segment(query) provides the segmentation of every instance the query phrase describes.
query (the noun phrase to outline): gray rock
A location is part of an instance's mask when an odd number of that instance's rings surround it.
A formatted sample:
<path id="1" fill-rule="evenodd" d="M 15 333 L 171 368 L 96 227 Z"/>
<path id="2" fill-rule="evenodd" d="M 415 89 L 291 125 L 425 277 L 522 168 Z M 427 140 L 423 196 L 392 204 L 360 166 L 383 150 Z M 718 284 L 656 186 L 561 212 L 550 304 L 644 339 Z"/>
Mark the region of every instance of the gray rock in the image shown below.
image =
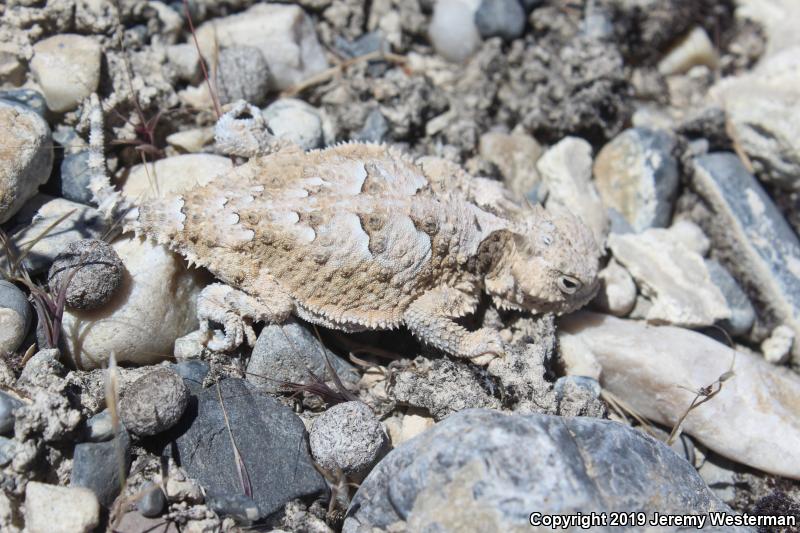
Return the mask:
<path id="1" fill-rule="evenodd" d="M 61 196 L 69 200 L 89 205 L 92 200 L 92 194 L 89 188 L 89 182 L 92 175 L 88 168 L 89 154 L 88 150 L 83 150 L 76 153 L 66 153 L 60 167 L 60 190 Z"/>
<path id="2" fill-rule="evenodd" d="M 376 52 L 382 49 L 386 49 L 387 45 L 380 31 L 372 31 L 362 35 L 351 42 L 346 40 L 340 36 L 336 36 L 335 42 L 337 51 L 343 56 L 347 58 L 352 58 Z"/>
<path id="3" fill-rule="evenodd" d="M 386 119 L 377 107 L 369 113 L 361 130 L 354 135 L 353 139 L 358 141 L 380 143 L 384 141 L 389 131 L 389 125 Z"/>
<path id="4" fill-rule="evenodd" d="M 257 520 L 261 515 L 258 505 L 253 499 L 241 494 L 230 493 L 232 494 L 213 494 L 206 499 L 206 505 L 220 515 L 233 517 L 239 524 L 248 524 Z"/>
<path id="5" fill-rule="evenodd" d="M 113 423 L 110 411 L 106 409 L 90 418 L 86 424 L 86 440 L 93 442 L 102 442 L 110 440 L 113 437 L 114 433 Z"/>
<path id="6" fill-rule="evenodd" d="M 354 368 L 322 345 L 311 331 L 292 318 L 279 325 L 268 325 L 262 330 L 254 347 L 247 368 L 247 380 L 253 383 L 260 390 L 268 392 L 277 392 L 280 388 L 281 382 L 306 383 L 310 382 L 309 371 L 320 377 L 331 379 L 326 367 L 325 358 L 330 362 L 344 384 L 354 385 L 359 379 L 358 374 Z"/>
<path id="7" fill-rule="evenodd" d="M 173 431 L 178 454 L 176 458 L 189 475 L 200 482 L 211 499 L 242 493 L 242 481 L 237 471 L 229 430 L 247 469 L 247 477 L 261 517 L 266 517 L 280 510 L 287 502 L 297 498 L 314 498 L 327 493 L 327 483 L 314 467 L 308 452 L 305 428 L 302 422 L 291 410 L 272 398 L 259 393 L 248 382 L 238 379 L 223 379 L 217 386 L 195 390 L 183 419 Z"/>
<path id="8" fill-rule="evenodd" d="M 468 520 L 482 531 L 521 531 L 529 527 L 531 512 L 561 514 L 617 511 L 642 512 L 651 517 L 654 512 L 703 514 L 714 511 L 733 513 L 705 485 L 692 466 L 663 444 L 620 423 L 583 417 L 567 418 L 544 415 L 509 415 L 487 410 L 470 410 L 453 415 L 424 433 L 390 452 L 366 478 L 351 502 L 343 528 L 344 533 L 360 533 L 388 527 L 400 521 L 408 531 L 460 531 Z M 622 529 L 597 527 L 596 531 L 618 531 Z M 726 531 L 750 531 L 746 528 L 730 528 Z M 625 531 L 640 531 L 636 526 Z"/>
<path id="9" fill-rule="evenodd" d="M 755 325 L 760 328 L 762 338 L 779 325 L 783 324 L 792 328 L 796 334 L 800 333 L 800 241 L 754 177 L 748 173 L 736 155 L 729 153 L 714 153 L 695 158 L 692 186 L 707 206 L 707 212 L 697 214 L 698 222 L 712 241 L 717 257 L 747 292 L 758 313 L 759 322 Z M 800 361 L 800 343 L 795 343 L 792 353 L 795 361 Z"/>
<path id="10" fill-rule="evenodd" d="M 32 319 L 32 310 L 24 293 L 12 283 L 0 279 L 0 355 L 14 353 L 19 347 L 26 335 Z"/>
<path id="11" fill-rule="evenodd" d="M 17 442 L 13 439 L 0 436 L 0 467 L 6 467 L 12 462 L 17 450 Z"/>
<path id="12" fill-rule="evenodd" d="M 235 46 L 222 49 L 219 54 L 217 80 L 220 102 L 224 104 L 244 100 L 255 105 L 260 105 L 264 103 L 270 88 L 270 72 L 267 62 L 259 49 L 248 46 Z"/>
<path id="13" fill-rule="evenodd" d="M 3 100 L 19 104 L 27 107 L 43 118 L 46 118 L 47 109 L 46 102 L 43 95 L 37 91 L 30 89 L 21 89 L 15 89 L 0 91 L 0 100 Z"/>
<path id="14" fill-rule="evenodd" d="M 82 487 L 90 489 L 96 496 L 101 505 L 108 507 L 112 504 L 119 493 L 122 481 L 121 476 L 127 474 L 131 459 L 131 447 L 130 438 L 126 430 L 122 430 L 115 439 L 104 442 L 88 442 L 79 444 L 75 446 L 73 458 L 73 467 L 70 482 L 70 487 Z"/>
<path id="15" fill-rule="evenodd" d="M 53 161 L 53 149 L 50 129 L 46 121 L 29 107 L 13 102 L 0 100 L 0 130 L 7 132 L 3 140 L 3 149 L 0 153 L 0 223 L 6 222 L 20 210 L 24 204 L 36 194 L 39 186 L 47 182 L 51 172 Z"/>
<path id="16" fill-rule="evenodd" d="M 340 470 L 346 474 L 361 474 L 369 470 L 387 449 L 388 440 L 381 423 L 369 407 L 359 400 L 333 405 L 315 420 L 310 433 L 309 441 L 312 454 L 317 463 L 329 472 L 334 473 Z"/>
<path id="17" fill-rule="evenodd" d="M 755 311 L 749 299 L 731 274 L 717 261 L 713 259 L 706 259 L 705 263 L 712 282 L 719 288 L 725 299 L 731 312 L 731 318 L 720 322 L 720 326 L 734 336 L 745 335 L 752 327 L 755 320 Z"/>
<path id="18" fill-rule="evenodd" d="M 606 417 L 607 410 L 604 402 L 600 399 L 601 387 L 597 380 L 584 376 L 562 376 L 556 382 L 554 388 L 558 404 L 557 411 L 559 415 L 567 417 L 584 416 L 598 418 Z"/>
<path id="19" fill-rule="evenodd" d="M 127 429 L 138 436 L 152 436 L 163 432 L 175 425 L 180 419 L 186 409 L 189 399 L 189 390 L 179 375 L 168 368 L 160 367 L 140 378 L 123 391 L 120 401 L 120 416 Z"/>
<path id="20" fill-rule="evenodd" d="M 666 132 L 642 128 L 633 128 L 623 132 L 602 148 L 595 159 L 594 166 L 595 183 L 605 205 L 620 212 L 637 232 L 653 227 L 665 227 L 669 224 L 679 181 L 678 164 L 672 153 L 676 145 L 674 138 Z"/>
<path id="21" fill-rule="evenodd" d="M 183 380 L 191 393 L 195 392 L 202 389 L 203 382 L 210 369 L 207 362 L 196 360 L 191 361 L 186 361 L 171 365 L 171 367 Z"/>
<path id="22" fill-rule="evenodd" d="M 14 411 L 23 404 L 22 402 L 8 394 L 0 390 L 0 435 L 4 435 L 6 436 L 13 433 L 14 423 Z"/>
<path id="23" fill-rule="evenodd" d="M 152 518 L 161 515 L 165 508 L 167 503 L 166 497 L 162 489 L 158 485 L 151 483 L 147 483 L 141 490 L 143 494 L 136 503 L 136 508 L 143 516 Z"/>
<path id="24" fill-rule="evenodd" d="M 292 98 L 283 98 L 274 102 L 263 110 L 263 117 L 272 133 L 276 136 L 293 142 L 308 150 L 322 147 L 324 143 L 324 135 L 322 119 L 318 110 L 303 101 Z"/>
<path id="25" fill-rule="evenodd" d="M 66 293 L 66 305 L 75 309 L 90 310 L 100 308 L 110 300 L 121 284 L 125 267 L 117 252 L 106 242 L 95 239 L 82 239 L 68 244 L 64 250 L 57 255 L 48 273 L 48 283 L 53 294 L 58 294 L 63 284 L 68 282 Z"/>
<path id="26" fill-rule="evenodd" d="M 518 0 L 482 0 L 475 14 L 475 23 L 480 33 L 483 38 L 500 37 L 505 40 L 510 41 L 523 35 L 526 19 L 525 13 Z"/>

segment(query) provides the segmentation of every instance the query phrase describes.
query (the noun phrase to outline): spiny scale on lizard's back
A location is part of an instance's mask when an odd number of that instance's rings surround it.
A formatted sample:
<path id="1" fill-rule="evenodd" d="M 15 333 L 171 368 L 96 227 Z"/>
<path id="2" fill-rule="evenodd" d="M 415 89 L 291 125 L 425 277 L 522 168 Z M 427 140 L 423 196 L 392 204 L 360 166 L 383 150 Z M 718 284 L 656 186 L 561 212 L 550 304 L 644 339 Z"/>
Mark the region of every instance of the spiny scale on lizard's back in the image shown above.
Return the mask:
<path id="1" fill-rule="evenodd" d="M 442 192 L 442 187 L 434 187 L 408 157 L 384 146 L 353 143 L 313 152 L 287 151 L 255 159 L 184 195 L 182 201 L 167 201 L 141 208 L 140 227 L 196 263 L 204 266 L 228 284 L 258 295 L 258 278 L 267 271 L 302 307 L 337 324 L 375 328 L 395 327 L 401 323 L 401 315 L 411 301 L 430 288 L 444 283 L 477 282 L 466 263 L 475 256 L 480 243 L 492 230 L 505 226 L 505 221 L 478 209 L 459 192 Z"/>

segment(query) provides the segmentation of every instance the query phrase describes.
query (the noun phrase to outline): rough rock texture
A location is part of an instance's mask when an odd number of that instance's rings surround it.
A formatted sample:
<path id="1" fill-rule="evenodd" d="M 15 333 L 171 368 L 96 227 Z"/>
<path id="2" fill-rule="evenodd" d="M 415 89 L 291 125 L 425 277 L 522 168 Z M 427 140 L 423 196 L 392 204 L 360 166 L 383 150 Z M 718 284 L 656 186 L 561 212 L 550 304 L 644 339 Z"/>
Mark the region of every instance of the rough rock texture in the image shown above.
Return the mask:
<path id="1" fill-rule="evenodd" d="M 111 506 L 120 491 L 122 474 L 121 469 L 127 474 L 131 459 L 131 443 L 127 432 L 123 429 L 114 440 L 103 442 L 87 442 L 76 445 L 74 450 L 72 471 L 70 479 L 70 487 L 81 487 L 89 489 L 95 494 L 99 503 L 105 507 Z"/>
<path id="2" fill-rule="evenodd" d="M 716 499 L 691 466 L 666 446 L 620 423 L 579 417 L 568 419 L 543 415 L 508 415 L 486 410 L 470 410 L 452 416 L 425 433 L 393 450 L 371 473 L 361 485 L 350 505 L 343 529 L 344 533 L 358 533 L 397 526 L 410 531 L 530 531 L 529 516 L 532 512 L 565 514 L 609 511 L 622 508 L 628 511 L 679 513 L 731 512 L 729 508 Z M 619 528 L 593 528 L 599 531 L 611 531 Z"/>
<path id="3" fill-rule="evenodd" d="M 172 370 L 165 368 L 156 368 L 130 385 L 124 390 L 119 402 L 120 418 L 128 430 L 139 436 L 149 436 L 158 434 L 174 426 L 182 416 L 189 400 L 189 391 L 180 376 Z"/>
<path id="4" fill-rule="evenodd" d="M 52 294 L 58 294 L 64 284 L 68 282 L 65 297 L 66 305 L 75 309 L 89 310 L 101 307 L 109 301 L 122 283 L 124 267 L 122 261 L 112 247 L 104 241 L 93 239 L 83 239 L 69 243 L 55 259 L 48 273 L 48 282 Z"/>
<path id="5" fill-rule="evenodd" d="M 647 326 L 644 322 L 617 319 L 611 316 L 580 312 L 560 320 L 559 339 L 561 352 L 586 352 L 595 358 L 602 367 L 601 384 L 643 416 L 670 427 L 684 414 L 695 396 L 691 391 L 710 386 L 731 368 L 735 375 L 726 380 L 718 394 L 687 415 L 682 429 L 716 452 L 735 461 L 785 477 L 800 478 L 800 422 L 795 415 L 800 405 L 800 377 L 788 369 L 776 367 L 748 352 L 736 351 L 701 334 L 680 328 Z"/>
<path id="6" fill-rule="evenodd" d="M 30 64 L 33 75 L 43 92 L 49 109 L 55 112 L 64 112 L 74 109 L 83 100 L 96 90 L 99 82 L 102 51 L 100 45 L 89 37 L 73 34 L 60 34 L 35 43 L 33 57 Z"/>
<path id="7" fill-rule="evenodd" d="M 25 519 L 26 530 L 31 533 L 89 533 L 99 524 L 100 516 L 100 509 L 96 498 L 92 492 L 86 489 L 63 487 L 36 482 L 30 482 L 27 487 L 25 501 L 26 506 Z"/>
<path id="8" fill-rule="evenodd" d="M 0 279 L 0 354 L 10 354 L 17 350 L 24 339 L 32 320 L 33 312 L 24 293 L 12 283 Z"/>
<path id="9" fill-rule="evenodd" d="M 255 105 L 262 105 L 266 100 L 271 78 L 268 65 L 263 55 L 259 49 L 251 46 L 234 46 L 220 51 L 218 61 L 217 83 L 219 100 L 222 104 L 234 102 L 238 100 L 245 100 Z"/>
<path id="10" fill-rule="evenodd" d="M 49 178 L 53 161 L 53 153 L 50 129 L 46 121 L 28 107 L 6 101 L 0 99 L 0 127 L 4 131 L 3 142 L 0 146 L 0 224 L 8 221 L 29 200 L 36 194 L 38 187 L 46 182 Z"/>
<path id="11" fill-rule="evenodd" d="M 599 308 L 616 316 L 625 316 L 632 310 L 636 302 L 637 292 L 637 287 L 630 273 L 613 258 L 604 269 L 599 272 L 600 286 L 597 297 L 592 302 Z"/>
<path id="12" fill-rule="evenodd" d="M 367 472 L 379 459 L 382 454 L 387 451 L 388 440 L 381 423 L 365 403 L 358 401 L 351 401 L 332 406 L 315 419 L 309 435 L 310 450 L 316 462 L 330 473 L 341 471 L 347 474 L 358 474 Z"/>

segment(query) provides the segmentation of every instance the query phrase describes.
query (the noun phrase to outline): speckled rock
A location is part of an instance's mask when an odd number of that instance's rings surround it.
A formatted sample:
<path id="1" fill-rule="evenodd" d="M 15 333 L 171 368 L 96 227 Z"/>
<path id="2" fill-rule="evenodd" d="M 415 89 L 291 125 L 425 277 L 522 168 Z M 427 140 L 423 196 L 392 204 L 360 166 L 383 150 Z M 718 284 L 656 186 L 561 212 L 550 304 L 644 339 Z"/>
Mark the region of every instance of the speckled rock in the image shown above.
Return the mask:
<path id="1" fill-rule="evenodd" d="M 410 531 L 529 531 L 531 513 L 569 514 L 591 510 L 599 512 L 623 508 L 627 511 L 700 514 L 712 511 L 733 512 L 713 495 L 690 465 L 661 443 L 620 423 L 583 417 L 567 418 L 536 414 L 508 415 L 488 410 L 470 410 L 453 415 L 421 435 L 390 452 L 361 484 L 349 507 L 343 528 L 343 533 L 362 533 L 396 527 Z"/>
<path id="2" fill-rule="evenodd" d="M 3 132 L 3 142 L 0 146 L 0 224 L 8 221 L 29 200 L 36 194 L 39 186 L 47 182 L 52 168 L 53 156 L 51 133 L 47 122 L 30 108 L 0 99 L 0 128 Z"/>
<path id="3" fill-rule="evenodd" d="M 13 284 L 4 280 L 0 280 L 0 354 L 9 354 L 15 352 L 25 338 L 33 316 L 33 312 L 25 294 Z"/>
<path id="4" fill-rule="evenodd" d="M 518 0 L 481 0 L 480 4 L 475 13 L 475 25 L 483 38 L 500 37 L 505 40 L 509 41 L 521 36 L 525 28 L 526 16 Z"/>
<path id="5" fill-rule="evenodd" d="M 100 308 L 110 300 L 122 282 L 124 266 L 118 255 L 108 243 L 94 239 L 83 239 L 71 243 L 57 256 L 48 273 L 48 283 L 53 294 L 58 294 L 64 283 L 68 283 L 66 291 L 66 305 L 74 309 L 88 310 Z"/>
<path id="6" fill-rule="evenodd" d="M 323 122 L 318 110 L 301 100 L 290 98 L 283 98 L 274 102 L 263 110 L 263 116 L 271 132 L 278 137 L 289 140 L 299 145 L 306 150 L 323 147 L 324 142 Z"/>
<path id="7" fill-rule="evenodd" d="M 265 102 L 270 88 L 270 74 L 268 65 L 259 49 L 251 46 L 233 46 L 220 51 L 218 61 L 217 80 L 218 96 L 222 104 L 230 103 L 239 100 L 244 100 L 254 105 L 260 105 Z"/>
<path id="8" fill-rule="evenodd" d="M 43 91 L 49 109 L 55 112 L 64 112 L 74 109 L 97 88 L 99 82 L 102 51 L 100 45 L 94 40 L 86 36 L 62 33 L 37 42 L 34 46 L 34 55 L 30 63 L 31 71 L 35 79 Z"/>
<path id="9" fill-rule="evenodd" d="M 89 533 L 99 524 L 100 516 L 100 509 L 95 495 L 88 489 L 64 487 L 31 481 L 27 486 L 25 493 L 25 522 L 26 530 L 31 533 Z"/>
<path id="10" fill-rule="evenodd" d="M 641 128 L 633 128 L 621 133 L 601 149 L 594 162 L 595 183 L 605 205 L 615 209 L 623 215 L 635 231 L 639 232 L 651 227 L 666 227 L 669 223 L 679 180 L 677 160 L 671 155 L 676 145 L 674 140 L 667 132 Z"/>
<path id="11" fill-rule="evenodd" d="M 341 471 L 347 474 L 361 474 L 370 469 L 387 449 L 388 439 L 380 422 L 369 407 L 361 401 L 353 401 L 334 405 L 314 420 L 309 437 L 311 452 L 316 462 L 329 472 Z"/>
<path id="12" fill-rule="evenodd" d="M 125 389 L 120 400 L 120 416 L 126 428 L 138 436 L 150 436 L 163 432 L 175 425 L 184 413 L 189 399 L 189 391 L 178 374 L 168 368 L 157 368 L 139 379 Z"/>

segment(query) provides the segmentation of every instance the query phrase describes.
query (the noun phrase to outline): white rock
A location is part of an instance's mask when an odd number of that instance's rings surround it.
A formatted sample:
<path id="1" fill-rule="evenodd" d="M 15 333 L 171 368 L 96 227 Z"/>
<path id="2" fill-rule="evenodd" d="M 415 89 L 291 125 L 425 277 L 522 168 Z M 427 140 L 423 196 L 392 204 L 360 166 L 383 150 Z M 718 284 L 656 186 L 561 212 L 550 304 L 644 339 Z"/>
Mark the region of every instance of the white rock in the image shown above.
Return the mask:
<path id="1" fill-rule="evenodd" d="M 64 353 L 79 368 L 92 369 L 106 366 L 112 351 L 118 362 L 133 364 L 153 364 L 172 357 L 174 340 L 197 328 L 195 300 L 207 281 L 207 276 L 197 270 L 188 270 L 181 259 L 161 246 L 131 237 L 124 237 L 111 244 L 126 266 L 122 285 L 111 301 L 102 308 L 94 311 L 65 311 L 63 319 Z"/>
<path id="2" fill-rule="evenodd" d="M 795 339 L 795 333 L 790 327 L 782 325 L 775 328 L 772 332 L 771 336 L 762 342 L 761 347 L 765 360 L 773 364 L 782 364 L 788 361 Z"/>
<path id="3" fill-rule="evenodd" d="M 196 153 L 201 151 L 205 146 L 213 144 L 214 132 L 213 128 L 207 127 L 205 128 L 193 128 L 177 132 L 167 136 L 166 140 L 169 145 L 189 153 Z"/>
<path id="4" fill-rule="evenodd" d="M 429 37 L 436 52 L 443 57 L 454 62 L 462 62 L 469 58 L 481 44 L 481 37 L 474 20 L 476 12 L 480 4 L 480 0 L 437 0 L 435 6 L 428 32 Z"/>
<path id="5" fill-rule="evenodd" d="M 616 316 L 625 316 L 632 310 L 636 302 L 637 290 L 633 279 L 626 269 L 619 264 L 616 260 L 612 259 L 608 264 L 598 275 L 601 282 L 600 288 L 594 302 L 599 308 Z"/>
<path id="6" fill-rule="evenodd" d="M 0 100 L 0 129 L 3 133 L 0 149 L 0 223 L 6 222 L 29 200 L 35 195 L 39 187 L 49 179 L 53 160 L 53 150 L 50 130 L 48 125 L 39 115 L 29 108 Z"/>
<path id="7" fill-rule="evenodd" d="M 222 174 L 232 168 L 233 164 L 230 158 L 212 154 L 186 154 L 159 160 L 153 163 L 141 164 L 132 168 L 126 178 L 121 190 L 123 195 L 134 200 L 149 199 L 177 194 L 206 184 L 218 175 Z"/>
<path id="8" fill-rule="evenodd" d="M 715 69 L 719 60 L 716 50 L 704 29 L 698 26 L 694 28 L 668 51 L 658 64 L 658 70 L 663 76 L 683 73 L 698 65 L 704 65 Z"/>
<path id="9" fill-rule="evenodd" d="M 767 49 L 763 57 L 765 59 L 784 49 L 800 44 L 800 34 L 797 30 L 797 22 L 800 18 L 800 3 L 795 0 L 736 0 L 737 9 L 735 14 L 737 18 L 753 20 L 765 29 L 767 41 Z"/>
<path id="10" fill-rule="evenodd" d="M 198 28 L 196 34 L 203 56 L 208 60 L 215 57 L 215 49 L 240 45 L 258 48 L 266 60 L 277 88 L 285 89 L 302 81 L 326 69 L 328 65 L 324 52 L 317 38 L 312 21 L 298 5 L 270 4 L 259 3 L 241 13 L 218 19 L 205 23 Z"/>
<path id="11" fill-rule="evenodd" d="M 711 279 L 702 256 L 691 250 L 675 239 L 668 229 L 650 229 L 639 234 L 612 234 L 609 238 L 609 246 L 615 259 L 627 269 L 636 281 L 641 293 L 652 301 L 652 307 L 646 312 L 647 321 L 692 327 L 709 326 L 718 321 L 730 318 L 731 314 L 724 296 Z"/>
<path id="12" fill-rule="evenodd" d="M 687 219 L 677 219 L 668 229 L 672 237 L 689 249 L 698 254 L 705 257 L 708 253 L 710 249 L 710 241 L 701 228 L 695 223 Z"/>
<path id="13" fill-rule="evenodd" d="M 597 243 L 602 246 L 608 234 L 609 220 L 604 205 L 592 180 L 592 149 L 590 144 L 584 140 L 576 137 L 566 137 L 547 150 L 537 163 L 538 170 L 549 193 L 546 203 L 547 208 L 555 206 L 565 208 L 577 215 L 593 232 Z"/>
<path id="14" fill-rule="evenodd" d="M 93 530 L 99 523 L 100 506 L 95 495 L 90 489 L 73 487 L 64 487 L 32 481 L 27 484 L 25 495 L 25 524 L 27 533 L 87 533 Z"/>
<path id="15" fill-rule="evenodd" d="M 34 55 L 30 64 L 33 75 L 43 92 L 49 109 L 55 112 L 65 112 L 76 108 L 81 101 L 97 90 L 100 75 L 101 53 L 101 46 L 91 38 L 73 34 L 59 34 L 38 42 L 34 46 Z"/>
<path id="16" fill-rule="evenodd" d="M 273 134 L 281 138 L 292 141 L 307 150 L 323 147 L 324 142 L 323 122 L 319 110 L 300 100 L 292 98 L 285 98 L 275 101 L 263 110 L 262 114 Z"/>
<path id="17" fill-rule="evenodd" d="M 435 420 L 431 417 L 410 413 L 403 416 L 399 439 L 397 442 L 393 442 L 393 445 L 396 446 L 417 436 L 435 425 Z"/>
<path id="18" fill-rule="evenodd" d="M 696 395 L 680 387 L 694 390 L 711 385 L 733 366 L 734 376 L 726 381 L 717 395 L 688 414 L 682 427 L 684 431 L 718 453 L 732 460 L 773 474 L 800 479 L 800 420 L 796 414 L 800 409 L 800 378 L 790 370 L 774 366 L 748 352 L 738 352 L 701 334 L 680 328 L 650 326 L 646 323 L 586 312 L 580 312 L 560 319 L 559 335 L 560 351 L 571 350 L 576 344 L 562 341 L 573 338 L 581 343 L 576 345 L 590 351 L 602 367 L 601 385 L 640 415 L 671 428 L 686 411 Z"/>

